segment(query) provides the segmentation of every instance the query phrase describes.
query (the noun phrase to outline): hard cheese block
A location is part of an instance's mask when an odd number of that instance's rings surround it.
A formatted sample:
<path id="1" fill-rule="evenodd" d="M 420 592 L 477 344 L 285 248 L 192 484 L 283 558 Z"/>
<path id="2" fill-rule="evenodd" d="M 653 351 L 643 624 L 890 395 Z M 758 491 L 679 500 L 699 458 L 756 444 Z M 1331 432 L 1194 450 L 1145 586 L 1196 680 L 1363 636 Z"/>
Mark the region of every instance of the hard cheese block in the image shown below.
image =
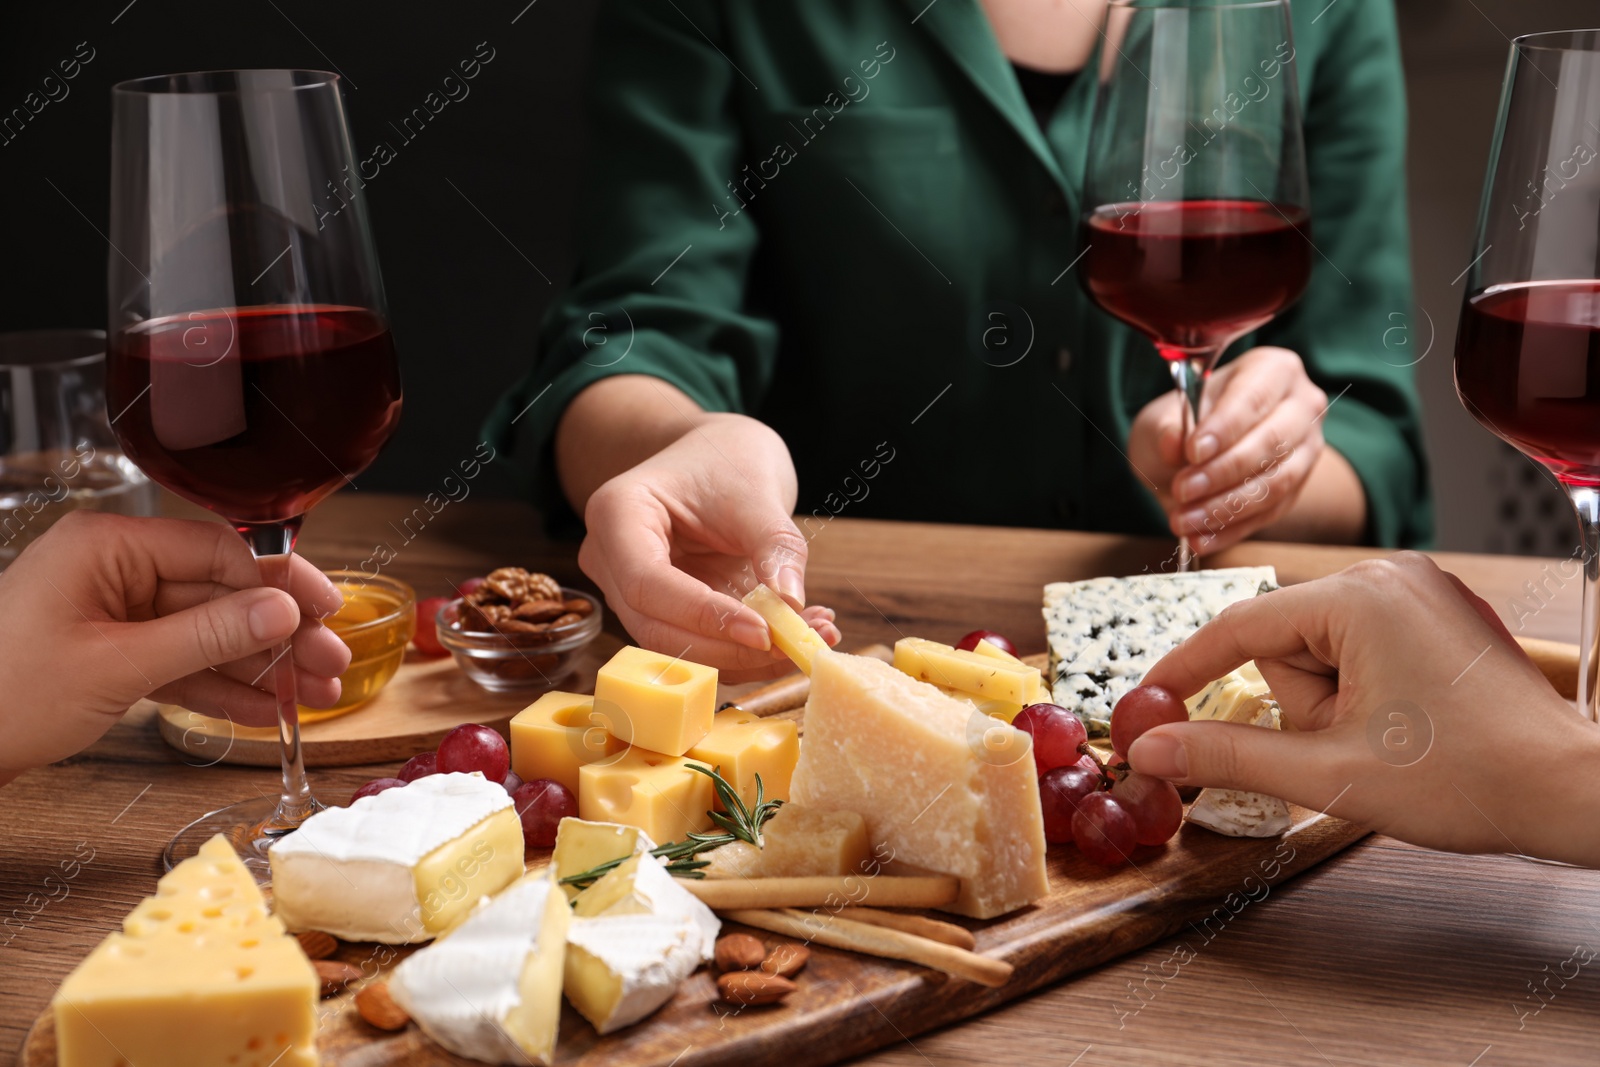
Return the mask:
<path id="1" fill-rule="evenodd" d="M 820 809 L 861 813 L 879 859 L 958 876 L 963 892 L 949 910 L 985 919 L 1022 907 L 1048 892 L 1044 837 L 1036 776 L 1026 735 L 991 719 L 984 734 L 972 736 L 972 708 L 878 660 L 832 652 L 813 660 L 804 742 L 792 789 L 795 802 Z"/>
<path id="2" fill-rule="evenodd" d="M 483 1062 L 506 1064 L 550 1064 L 556 1045 L 564 977 L 565 943 L 571 912 L 565 895 L 557 890 L 549 869 L 527 875 L 481 905 L 447 937 L 411 955 L 394 970 L 388 986 L 396 1002 L 410 1014 L 429 1037 L 451 1052 Z"/>
<path id="3" fill-rule="evenodd" d="M 958 649 L 925 639 L 909 637 L 898 640 L 894 648 L 894 666 L 906 674 L 943 688 L 953 689 L 974 697 L 1023 706 L 1038 702 L 1042 678 L 1037 670 L 1011 658 Z"/>
<path id="4" fill-rule="evenodd" d="M 756 804 L 756 775 L 760 776 L 763 794 L 766 799 L 788 800 L 793 769 L 799 757 L 798 724 L 787 720 L 767 720 L 734 706 L 717 712 L 710 732 L 687 753 L 686 758 L 716 770 L 731 783 L 747 807 Z"/>
<path id="5" fill-rule="evenodd" d="M 573 1007 L 603 1035 L 645 1018 L 672 998 L 678 987 L 701 963 L 701 932 L 692 921 L 684 917 L 646 913 L 574 917 L 568 932 L 564 990 Z"/>
<path id="6" fill-rule="evenodd" d="M 111 1067 L 156 1064 L 166 1067 L 316 1067 L 315 1028 L 320 982 L 297 942 L 269 915 L 255 881 L 220 834 L 159 880 L 157 894 L 141 903 L 125 921 L 123 932 L 110 934 L 63 982 L 53 1001 L 59 1067 Z"/>
<path id="7" fill-rule="evenodd" d="M 579 781 L 579 766 L 601 760 L 625 749 L 627 745 L 607 731 L 594 711 L 594 700 L 590 696 L 561 692 L 548 692 L 514 717 L 509 725 L 512 770 L 525 781 L 544 779 L 557 781 L 576 795 Z"/>
<path id="8" fill-rule="evenodd" d="M 1191 806 L 1187 816 L 1188 821 L 1229 836 L 1250 837 L 1273 837 L 1284 833 L 1292 823 L 1288 805 L 1280 799 L 1261 794 L 1235 790 L 1209 788 L 1203 790 Z M 1208 720 L 1239 723 L 1273 729 L 1280 729 L 1280 709 L 1252 661 L 1212 683 L 1187 701 L 1191 720 Z"/>
<path id="9" fill-rule="evenodd" d="M 824 811 L 792 802 L 782 805 L 762 827 L 762 848 L 740 841 L 731 842 L 706 854 L 705 876 L 709 878 L 849 875 L 861 871 L 869 858 L 871 847 L 864 818 L 853 811 Z"/>
<path id="10" fill-rule="evenodd" d="M 688 759 L 633 748 L 606 762 L 585 765 L 579 769 L 579 816 L 585 820 L 619 823 L 639 828 L 658 842 L 679 841 L 690 831 L 706 830 L 712 825 L 708 815 L 714 799 L 714 786 L 709 776 L 690 769 Z"/>
<path id="11" fill-rule="evenodd" d="M 673 756 L 682 756 L 711 729 L 715 705 L 718 672 L 711 667 L 628 645 L 617 652 L 597 673 L 593 712 L 610 733 L 626 744 Z"/>
<path id="12" fill-rule="evenodd" d="M 524 846 L 521 823 L 504 788 L 476 774 L 437 774 L 356 801 L 348 807 L 326 809 L 307 820 L 297 832 L 281 839 L 269 849 L 276 913 L 292 931 L 321 930 L 349 940 L 395 944 L 426 941 L 452 928 L 485 895 L 497 892 L 522 875 Z"/>
<path id="13" fill-rule="evenodd" d="M 1203 571 L 1184 574 L 1150 574 L 1046 585 L 1044 592 L 1044 611 L 1049 649 L 1049 679 L 1054 702 L 1076 713 L 1092 737 L 1108 736 L 1111 711 L 1118 699 L 1137 684 L 1156 661 L 1228 605 L 1277 587 L 1275 572 L 1270 566 Z"/>

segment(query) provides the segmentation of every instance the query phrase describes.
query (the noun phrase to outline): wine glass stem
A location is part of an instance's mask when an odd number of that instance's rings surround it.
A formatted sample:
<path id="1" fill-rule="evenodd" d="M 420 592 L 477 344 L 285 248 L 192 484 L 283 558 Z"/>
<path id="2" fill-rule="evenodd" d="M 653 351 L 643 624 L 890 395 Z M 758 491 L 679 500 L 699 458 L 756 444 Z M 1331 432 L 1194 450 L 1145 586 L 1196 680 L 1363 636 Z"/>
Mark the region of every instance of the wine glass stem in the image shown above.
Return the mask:
<path id="1" fill-rule="evenodd" d="M 1581 613 L 1581 630 L 1577 698 L 1580 712 L 1591 721 L 1600 721 L 1600 694 L 1595 683 L 1597 663 L 1597 643 L 1600 639 L 1600 488 L 1570 484 L 1565 486 L 1578 519 L 1581 533 L 1580 554 L 1584 574 Z"/>
<path id="2" fill-rule="evenodd" d="M 276 811 L 261 828 L 263 834 L 274 837 L 291 831 L 321 807 L 312 795 L 303 760 L 291 643 L 286 641 L 272 649 L 271 671 L 280 737 L 282 789 Z M 256 557 L 263 583 L 290 593 L 290 578 L 293 547 L 299 531 L 300 519 L 284 523 L 248 526 L 238 528 Z"/>
<path id="3" fill-rule="evenodd" d="M 1184 400 L 1181 439 L 1181 455 L 1187 458 L 1189 440 L 1200 418 L 1202 397 L 1205 384 L 1220 352 L 1214 351 L 1196 353 L 1187 350 L 1169 349 L 1158 346 L 1167 360 L 1175 383 Z M 1195 569 L 1198 557 L 1193 551 L 1187 536 L 1180 539 L 1177 568 L 1180 573 Z"/>

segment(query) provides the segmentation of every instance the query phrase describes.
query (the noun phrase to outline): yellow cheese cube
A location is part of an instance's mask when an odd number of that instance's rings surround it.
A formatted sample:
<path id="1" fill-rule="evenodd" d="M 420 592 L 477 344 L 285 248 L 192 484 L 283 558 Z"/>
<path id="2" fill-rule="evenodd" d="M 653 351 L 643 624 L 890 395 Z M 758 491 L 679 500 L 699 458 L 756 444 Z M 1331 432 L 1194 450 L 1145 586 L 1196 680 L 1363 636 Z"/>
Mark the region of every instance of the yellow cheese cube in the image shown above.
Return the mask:
<path id="1" fill-rule="evenodd" d="M 630 646 L 620 649 L 598 672 L 594 700 L 594 715 L 616 737 L 627 744 L 672 756 L 681 756 L 711 729 L 716 700 L 717 673 L 714 668 Z"/>
<path id="2" fill-rule="evenodd" d="M 618 823 L 639 828 L 657 843 L 681 840 L 690 831 L 706 830 L 712 825 L 708 815 L 714 799 L 713 782 L 708 776 L 690 769 L 686 759 L 632 747 L 609 763 L 587 764 L 580 768 L 579 813 L 583 820 Z"/>
<path id="3" fill-rule="evenodd" d="M 919 638 L 903 638 L 895 644 L 894 667 L 908 675 L 944 688 L 955 689 L 972 696 L 994 699 L 1023 706 L 1037 702 L 1042 683 L 1041 672 L 1022 663 L 964 650 Z"/>
<path id="4" fill-rule="evenodd" d="M 213 1067 L 222 1063 L 251 1067 L 316 1067 L 315 1026 L 320 983 L 299 945 L 267 911 L 261 893 L 227 841 L 219 834 L 161 879 L 156 896 L 146 900 L 128 917 L 122 932 L 109 935 L 62 984 L 53 1001 L 59 1067 L 105 1067 L 116 1064 L 160 1064 L 164 1067 Z"/>
<path id="5" fill-rule="evenodd" d="M 553 691 L 545 694 L 511 720 L 509 727 L 512 770 L 525 781 L 544 779 L 557 781 L 576 795 L 578 787 L 578 767 L 621 752 L 627 745 L 607 731 L 595 711 L 593 698 L 585 695 Z"/>
<path id="6" fill-rule="evenodd" d="M 742 601 L 761 615 L 770 628 L 772 641 L 803 673 L 810 674 L 812 657 L 820 653 L 830 651 L 825 640 L 776 593 L 764 585 L 757 585 Z"/>
<path id="7" fill-rule="evenodd" d="M 767 821 L 762 831 L 763 847 L 759 849 L 739 840 L 720 847 L 705 855 L 710 864 L 704 871 L 707 878 L 728 877 L 843 876 L 859 872 L 870 857 L 870 843 L 864 818 L 849 811 L 826 811 L 787 802 Z"/>
<path id="8" fill-rule="evenodd" d="M 686 753 L 686 758 L 717 770 L 731 784 L 748 807 L 756 803 L 756 775 L 760 774 L 764 796 L 769 799 L 787 800 L 794 767 L 799 757 L 798 725 L 794 721 L 765 719 L 735 707 L 717 712 L 710 733 Z"/>

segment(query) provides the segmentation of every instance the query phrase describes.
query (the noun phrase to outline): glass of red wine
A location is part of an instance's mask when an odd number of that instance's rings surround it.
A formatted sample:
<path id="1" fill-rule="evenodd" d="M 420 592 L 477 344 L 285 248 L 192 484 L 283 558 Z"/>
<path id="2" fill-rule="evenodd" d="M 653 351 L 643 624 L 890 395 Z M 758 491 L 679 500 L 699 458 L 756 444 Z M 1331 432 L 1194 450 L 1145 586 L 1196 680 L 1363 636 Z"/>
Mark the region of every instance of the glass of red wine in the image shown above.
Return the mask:
<path id="1" fill-rule="evenodd" d="M 1201 415 L 1204 384 L 1226 347 L 1269 322 L 1302 295 L 1311 274 L 1310 206 L 1288 3 L 1283 2 L 1209 3 L 1199 0 L 1110 0 L 1100 61 L 1085 180 L 1081 283 L 1095 305 L 1148 336 L 1169 366 L 1184 403 L 1183 447 Z M 1186 537 L 1180 541 L 1178 569 L 1191 570 L 1194 560 Z"/>
<path id="2" fill-rule="evenodd" d="M 124 452 L 155 482 L 227 519 L 256 555 L 264 582 L 287 590 L 293 549 L 304 513 L 368 466 L 397 426 L 402 386 L 338 76 L 313 70 L 242 70 L 160 76 L 119 83 L 113 90 L 107 409 Z M 258 877 L 266 877 L 266 846 L 319 809 L 304 772 L 290 646 L 273 649 L 269 686 L 275 695 L 282 750 L 282 792 L 213 811 L 179 832 L 165 852 L 168 867 L 193 854 L 212 834 L 223 831 Z"/>
<path id="3" fill-rule="evenodd" d="M 1527 35 L 1513 41 L 1488 168 L 1474 252 L 1458 329 L 1454 367 L 1457 392 L 1466 409 L 1485 427 L 1552 472 L 1571 499 L 1579 521 L 1584 582 L 1578 702 L 1591 721 L 1600 716 L 1600 695 L 1595 684 L 1600 582 L 1600 29 Z"/>

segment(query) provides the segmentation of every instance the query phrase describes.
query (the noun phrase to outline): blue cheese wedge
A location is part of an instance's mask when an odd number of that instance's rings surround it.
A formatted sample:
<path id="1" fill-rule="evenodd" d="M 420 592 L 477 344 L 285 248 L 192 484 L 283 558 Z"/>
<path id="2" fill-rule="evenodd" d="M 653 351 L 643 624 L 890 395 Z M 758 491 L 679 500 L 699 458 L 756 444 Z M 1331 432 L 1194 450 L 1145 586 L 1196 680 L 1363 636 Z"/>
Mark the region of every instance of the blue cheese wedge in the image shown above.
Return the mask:
<path id="1" fill-rule="evenodd" d="M 1202 791 L 1191 806 L 1187 816 L 1188 821 L 1228 836 L 1245 837 L 1275 837 L 1286 831 L 1291 823 L 1290 812 L 1285 801 L 1267 795 L 1234 790 L 1209 788 Z M 1241 723 L 1269 729 L 1281 729 L 1281 712 L 1264 679 L 1251 661 L 1211 684 L 1187 701 L 1191 719 Z"/>
<path id="2" fill-rule="evenodd" d="M 1049 680 L 1054 702 L 1076 713 L 1092 737 L 1107 737 L 1112 709 L 1123 694 L 1135 687 L 1159 658 L 1231 604 L 1278 587 L 1272 567 L 1211 570 L 1182 574 L 1149 574 L 1046 585 L 1044 592 L 1044 613 L 1049 647 Z"/>

